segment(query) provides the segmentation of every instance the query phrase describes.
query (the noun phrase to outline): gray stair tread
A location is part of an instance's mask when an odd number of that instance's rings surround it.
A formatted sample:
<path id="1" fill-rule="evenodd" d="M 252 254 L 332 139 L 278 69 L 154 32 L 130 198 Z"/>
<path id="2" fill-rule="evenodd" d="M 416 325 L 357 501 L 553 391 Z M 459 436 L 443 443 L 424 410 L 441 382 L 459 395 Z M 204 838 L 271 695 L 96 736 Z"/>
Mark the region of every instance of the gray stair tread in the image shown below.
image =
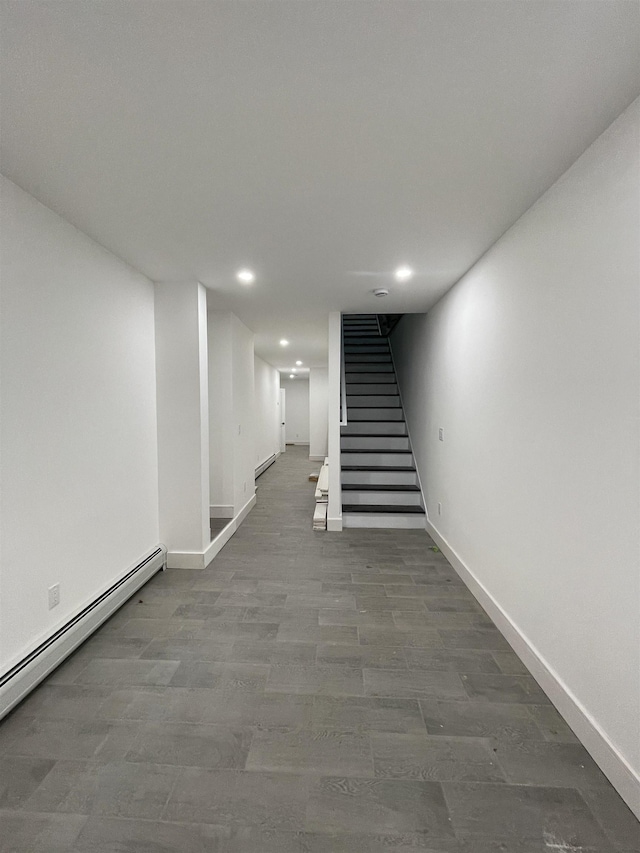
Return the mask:
<path id="1" fill-rule="evenodd" d="M 388 514 L 424 514 L 424 509 L 417 505 L 371 505 L 365 504 L 357 505 L 342 504 L 343 513 L 347 512 L 357 514 L 365 513 Z"/>
<path id="2" fill-rule="evenodd" d="M 342 465 L 341 470 L 346 471 L 369 472 L 392 472 L 415 473 L 416 471 L 415 467 L 405 466 L 379 466 L 357 465 Z"/>
<path id="3" fill-rule="evenodd" d="M 408 436 L 403 434 L 395 433 L 358 433 L 351 435 L 345 434 L 341 434 L 341 438 L 386 438 L 408 438 Z"/>
<path id="4" fill-rule="evenodd" d="M 362 397 L 360 396 L 369 397 L 380 397 L 399 396 L 398 392 L 383 392 L 385 391 L 366 393 L 362 392 L 354 393 L 348 390 L 350 384 L 353 385 L 362 383 L 346 383 L 347 389 L 347 396 L 354 397 Z"/>
<path id="5" fill-rule="evenodd" d="M 399 449 L 377 448 L 365 448 L 361 449 L 355 448 L 342 448 L 341 453 L 374 453 L 378 454 L 382 453 L 397 454 L 410 454 L 412 451 L 408 449 Z"/>
<path id="6" fill-rule="evenodd" d="M 341 486 L 342 491 L 368 491 L 377 492 L 381 491 L 392 492 L 420 492 L 419 486 L 412 484 L 356 484 L 348 483 Z"/>

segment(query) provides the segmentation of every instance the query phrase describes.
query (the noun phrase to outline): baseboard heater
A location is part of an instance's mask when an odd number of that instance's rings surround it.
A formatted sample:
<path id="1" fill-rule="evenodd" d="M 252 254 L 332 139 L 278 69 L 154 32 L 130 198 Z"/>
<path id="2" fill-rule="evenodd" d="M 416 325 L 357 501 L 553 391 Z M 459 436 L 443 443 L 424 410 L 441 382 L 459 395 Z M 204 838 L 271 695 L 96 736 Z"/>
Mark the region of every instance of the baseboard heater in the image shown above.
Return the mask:
<path id="1" fill-rule="evenodd" d="M 256 479 L 265 471 L 275 462 L 277 457 L 275 453 L 269 457 L 263 462 L 255 468 L 255 477 Z"/>
<path id="2" fill-rule="evenodd" d="M 58 629 L 0 677 L 0 720 L 62 662 L 145 583 L 160 570 L 166 567 L 166 548 L 159 546 L 115 583 Z"/>

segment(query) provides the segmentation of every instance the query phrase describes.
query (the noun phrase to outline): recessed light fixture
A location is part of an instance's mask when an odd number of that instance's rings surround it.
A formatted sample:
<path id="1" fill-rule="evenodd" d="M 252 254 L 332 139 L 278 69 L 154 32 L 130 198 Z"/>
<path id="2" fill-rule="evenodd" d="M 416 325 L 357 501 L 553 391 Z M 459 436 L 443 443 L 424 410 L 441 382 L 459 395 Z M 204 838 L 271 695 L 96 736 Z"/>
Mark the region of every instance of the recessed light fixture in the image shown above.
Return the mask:
<path id="1" fill-rule="evenodd" d="M 414 273 L 413 269 L 405 265 L 403 265 L 396 269 L 394 273 L 394 276 L 397 281 L 402 282 L 410 280 L 413 277 Z"/>
<path id="2" fill-rule="evenodd" d="M 280 345 L 283 346 L 287 346 L 289 345 L 289 341 L 285 339 L 281 339 L 280 341 Z"/>
<path id="3" fill-rule="evenodd" d="M 290 379 L 294 379 L 295 378 L 294 374 L 290 374 L 289 377 Z"/>
<path id="4" fill-rule="evenodd" d="M 255 274 L 251 270 L 247 269 L 242 269 L 237 272 L 236 277 L 239 282 L 243 284 L 252 284 L 255 280 Z"/>
<path id="5" fill-rule="evenodd" d="M 296 365 L 299 366 L 300 366 L 304 363 L 302 361 L 298 360 L 297 362 L 296 360 Z"/>

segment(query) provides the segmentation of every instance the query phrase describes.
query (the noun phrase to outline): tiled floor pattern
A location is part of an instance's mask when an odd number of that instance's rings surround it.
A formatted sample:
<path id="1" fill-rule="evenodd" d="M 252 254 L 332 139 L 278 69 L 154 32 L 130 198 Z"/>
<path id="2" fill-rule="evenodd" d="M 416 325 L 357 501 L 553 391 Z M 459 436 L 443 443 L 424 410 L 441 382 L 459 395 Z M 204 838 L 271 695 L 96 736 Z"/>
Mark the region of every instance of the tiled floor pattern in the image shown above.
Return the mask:
<path id="1" fill-rule="evenodd" d="M 424 532 L 352 530 L 340 534 L 312 533 L 313 487 L 305 448 L 292 448 L 258 480 L 258 505 L 207 571 L 170 570 L 157 576 L 0 725 L 0 851 L 15 853 L 160 853 L 391 853 L 630 853 L 639 849 L 639 825 Z"/>

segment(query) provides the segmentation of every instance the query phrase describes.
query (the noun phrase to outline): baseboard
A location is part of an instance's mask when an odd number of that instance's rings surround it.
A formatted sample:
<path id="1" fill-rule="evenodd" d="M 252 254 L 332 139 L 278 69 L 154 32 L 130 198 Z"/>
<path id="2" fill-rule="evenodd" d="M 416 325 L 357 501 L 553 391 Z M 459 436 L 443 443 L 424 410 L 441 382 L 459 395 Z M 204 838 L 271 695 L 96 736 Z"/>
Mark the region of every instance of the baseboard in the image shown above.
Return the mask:
<path id="1" fill-rule="evenodd" d="M 516 653 L 521 659 L 620 795 L 640 820 L 640 777 L 634 770 L 594 719 L 557 673 L 511 619 L 493 596 L 466 565 L 448 542 L 428 520 L 425 528 L 457 572 L 495 623 Z"/>
<path id="2" fill-rule="evenodd" d="M 322 454 L 324 455 L 310 455 L 309 458 L 310 461 L 320 461 L 324 462 L 325 457 L 326 459 L 326 454 Z"/>
<path id="3" fill-rule="evenodd" d="M 59 665 L 107 619 L 129 599 L 133 594 L 166 564 L 166 549 L 159 544 L 136 564 L 128 569 L 121 578 L 79 609 L 75 615 L 58 625 L 46 636 L 42 638 L 32 650 L 0 675 L 0 720 Z"/>
<path id="4" fill-rule="evenodd" d="M 167 569 L 205 569 L 236 531 L 244 519 L 255 505 L 256 501 L 255 493 L 239 511 L 202 552 L 169 552 L 167 556 Z"/>
<path id="5" fill-rule="evenodd" d="M 309 442 L 299 441 L 287 441 L 285 446 L 309 446 Z"/>
<path id="6" fill-rule="evenodd" d="M 271 455 L 257 465 L 255 469 L 255 480 L 263 473 L 276 461 L 279 456 L 281 452 L 279 451 Z"/>
<path id="7" fill-rule="evenodd" d="M 210 510 L 209 515 L 210 518 L 233 518 L 233 505 L 210 505 L 209 510 Z"/>

